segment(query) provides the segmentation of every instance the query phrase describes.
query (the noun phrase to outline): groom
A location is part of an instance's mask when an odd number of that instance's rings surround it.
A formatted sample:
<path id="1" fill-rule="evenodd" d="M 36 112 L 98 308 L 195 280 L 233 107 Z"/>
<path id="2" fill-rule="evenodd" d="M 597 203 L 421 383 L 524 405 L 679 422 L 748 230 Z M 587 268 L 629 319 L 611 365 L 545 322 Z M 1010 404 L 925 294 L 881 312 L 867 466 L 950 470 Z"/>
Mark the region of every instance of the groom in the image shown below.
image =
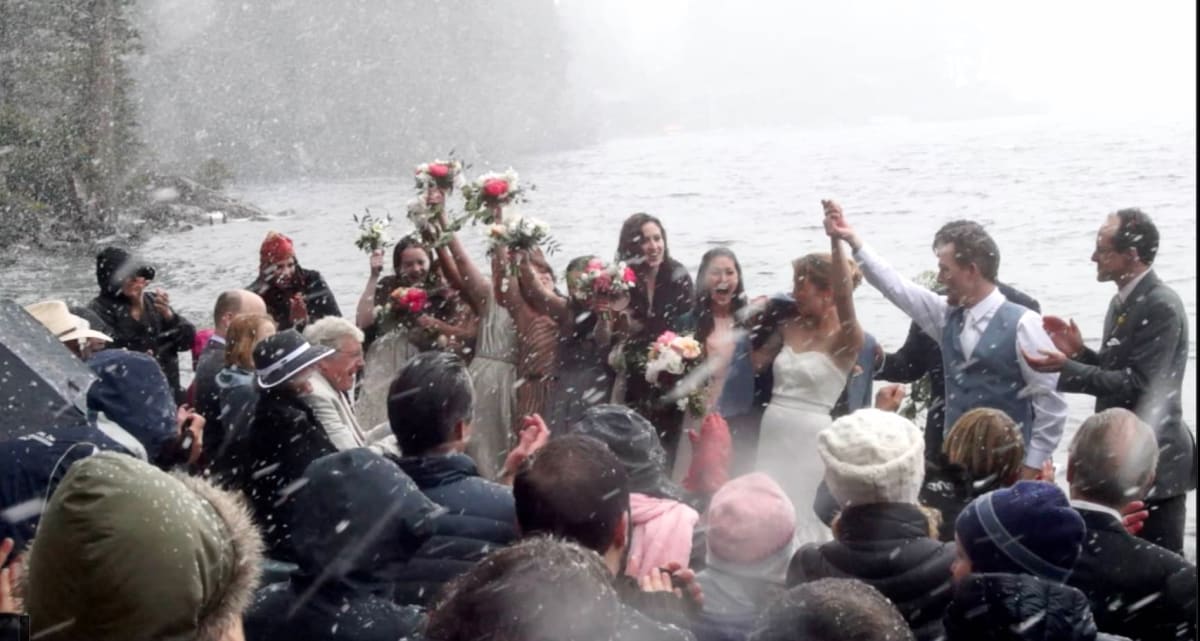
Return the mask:
<path id="1" fill-rule="evenodd" d="M 957 220 L 942 227 L 935 236 L 933 246 L 938 262 L 938 280 L 946 289 L 945 298 L 906 279 L 862 242 L 839 209 L 830 210 L 825 219 L 826 233 L 849 243 L 867 280 L 938 342 L 942 355 L 945 379 L 945 427 L 947 431 L 966 411 L 983 406 L 1003 410 L 1020 426 L 1026 448 L 1022 479 L 1040 479 L 1043 465 L 1049 461 L 1061 438 L 1067 414 L 1066 400 L 1056 390 L 1058 374 L 1035 372 L 1020 356 L 1021 350 L 1032 353 L 1054 346 L 1037 313 L 1008 301 L 995 285 L 1001 256 L 995 242 L 978 223 Z"/>
<path id="2" fill-rule="evenodd" d="M 1098 352 L 1084 346 L 1078 327 L 1051 316 L 1045 318 L 1057 349 L 1026 353 L 1027 360 L 1037 371 L 1061 372 L 1059 386 L 1062 391 L 1095 395 L 1097 413 L 1113 407 L 1128 409 L 1154 429 L 1160 451 L 1154 483 L 1146 501 L 1150 514 L 1139 536 L 1174 552 L 1182 554 L 1188 490 L 1197 488 L 1196 439 L 1182 420 L 1181 388 L 1188 361 L 1188 335 L 1186 311 L 1178 295 L 1151 270 L 1159 245 L 1159 232 L 1148 215 L 1137 209 L 1125 209 L 1108 216 L 1099 231 L 1091 261 L 1096 263 L 1098 281 L 1112 281 L 1118 288 L 1104 323 L 1102 343 Z"/>

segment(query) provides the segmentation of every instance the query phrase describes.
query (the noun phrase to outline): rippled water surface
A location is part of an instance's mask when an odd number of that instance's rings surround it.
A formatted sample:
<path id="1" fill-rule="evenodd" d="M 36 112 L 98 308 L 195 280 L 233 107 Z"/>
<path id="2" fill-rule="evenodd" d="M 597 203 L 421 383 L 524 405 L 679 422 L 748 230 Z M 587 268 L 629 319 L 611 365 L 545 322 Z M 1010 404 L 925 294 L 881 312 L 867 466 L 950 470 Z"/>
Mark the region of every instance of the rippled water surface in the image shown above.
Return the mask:
<path id="1" fill-rule="evenodd" d="M 748 290 L 753 294 L 789 289 L 790 259 L 830 247 L 821 227 L 820 198 L 837 198 L 862 235 L 903 272 L 915 275 L 936 265 L 929 247 L 933 232 L 948 219 L 969 218 L 985 224 L 1001 246 L 1001 278 L 1038 298 L 1045 312 L 1074 318 L 1095 347 L 1114 285 L 1097 282 L 1090 258 L 1096 232 L 1107 213 L 1123 207 L 1139 206 L 1153 216 L 1163 236 L 1156 271 L 1180 294 L 1187 309 L 1192 350 L 1183 390 L 1184 419 L 1195 427 L 1196 150 L 1194 125 L 1093 125 L 1036 118 L 929 125 L 879 126 L 817 131 L 787 129 L 686 134 L 623 140 L 581 150 L 512 159 L 524 180 L 537 185 L 521 212 L 547 220 L 564 249 L 551 260 L 560 268 L 573 256 L 586 253 L 612 254 L 621 221 L 633 211 L 648 211 L 664 219 L 673 255 L 694 272 L 702 253 L 711 245 L 728 244 L 742 259 Z M 170 291 L 175 306 L 198 325 L 211 325 L 211 305 L 220 291 L 252 282 L 257 267 L 259 242 L 268 230 L 279 230 L 294 238 L 302 265 L 321 271 L 330 283 L 345 314 L 351 315 L 367 276 L 367 258 L 352 246 L 356 231 L 351 216 L 368 208 L 394 214 L 394 235 L 405 233 L 404 203 L 412 194 L 406 167 L 397 178 L 241 186 L 234 192 L 270 211 L 291 211 L 270 221 L 236 222 L 151 239 L 140 250 L 159 267 L 159 284 Z M 86 301 L 96 292 L 93 257 L 82 254 L 67 256 L 21 256 L 4 271 L 0 292 L 23 303 L 54 296 Z M 905 337 L 909 321 L 867 285 L 856 294 L 860 320 L 886 347 L 896 348 Z M 1079 422 L 1091 412 L 1092 397 L 1070 395 L 1071 419 L 1056 458 L 1060 477 L 1065 476 L 1065 447 Z M 1188 523 L 1190 555 L 1194 560 L 1195 514 Z M 479 258 L 483 244 L 475 231 L 467 232 Z"/>

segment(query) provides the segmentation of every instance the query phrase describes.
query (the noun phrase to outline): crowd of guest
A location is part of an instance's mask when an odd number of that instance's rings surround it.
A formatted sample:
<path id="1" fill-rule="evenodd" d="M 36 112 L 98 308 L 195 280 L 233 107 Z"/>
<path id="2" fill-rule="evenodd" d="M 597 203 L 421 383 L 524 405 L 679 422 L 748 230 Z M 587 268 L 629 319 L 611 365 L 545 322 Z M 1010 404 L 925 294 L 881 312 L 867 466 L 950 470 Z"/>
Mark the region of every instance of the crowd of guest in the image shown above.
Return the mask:
<path id="1" fill-rule="evenodd" d="M 1152 270 L 1159 235 L 1148 215 L 1130 208 L 1104 219 L 1093 256 L 1099 279 L 1117 285 L 1098 350 L 1087 348 L 1074 322 L 1040 314 L 1037 301 L 999 281 L 1000 249 L 981 224 L 954 220 L 933 235 L 938 285 L 930 290 L 897 273 L 856 231 L 837 202 L 822 202 L 828 250 L 794 260 L 791 291 L 751 299 L 737 256 L 726 247 L 706 252 L 694 279 L 671 254 L 662 222 L 646 213 L 629 217 L 619 233 L 617 259 L 630 266 L 632 287 L 611 295 L 588 294 L 585 274 L 603 261 L 585 254 L 567 263 L 564 288 L 540 250 L 491 251 L 486 273 L 465 248 L 444 206 L 454 190 L 429 182 L 417 205 L 430 217 L 391 251 L 392 274 L 384 275 L 384 252 L 375 250 L 354 318 L 345 318 L 320 272 L 300 267 L 292 240 L 274 231 L 261 243 L 257 281 L 218 296 L 206 331 L 176 312 L 166 291 L 149 289 L 157 270 L 123 248 L 106 247 L 96 258 L 99 295 L 84 309 L 51 299 L 25 309 L 94 378 L 73 426 L 19 425 L 0 447 L 0 633 L 50 639 L 345 640 L 746 639 L 1193 639 L 1197 633 L 1196 566 L 1182 558 L 1187 492 L 1196 487 L 1196 441 L 1182 418 L 1180 391 L 1188 351 L 1187 320 L 1178 297 Z M 904 346 L 890 353 L 858 322 L 853 291 L 863 280 L 876 288 L 913 323 Z M 699 372 L 666 389 L 647 376 L 647 351 L 667 332 L 695 337 L 702 353 Z M 1052 465 L 1068 420 L 1064 392 L 1093 394 L 1097 407 L 1069 443 L 1064 487 Z M 898 413 L 904 388 L 886 385 L 874 396 L 872 381 L 912 382 L 926 376 L 933 396 L 921 426 Z M 193 352 L 190 386 L 177 354 Z"/>

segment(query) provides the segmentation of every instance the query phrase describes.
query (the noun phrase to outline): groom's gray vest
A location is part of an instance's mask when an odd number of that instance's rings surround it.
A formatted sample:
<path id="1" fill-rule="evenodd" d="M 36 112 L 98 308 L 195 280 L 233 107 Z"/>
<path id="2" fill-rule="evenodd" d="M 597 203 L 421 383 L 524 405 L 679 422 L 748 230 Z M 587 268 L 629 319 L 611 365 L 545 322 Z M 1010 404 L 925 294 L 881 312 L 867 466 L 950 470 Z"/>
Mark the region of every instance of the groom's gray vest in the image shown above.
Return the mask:
<path id="1" fill-rule="evenodd" d="M 1034 415 L 1031 394 L 1027 391 L 1019 363 L 1016 342 L 1019 321 L 1028 309 L 1007 301 L 999 307 L 986 327 L 969 359 L 962 352 L 960 336 L 964 323 L 965 309 L 958 306 L 949 313 L 942 335 L 941 348 L 945 378 L 945 421 L 943 431 L 946 436 L 961 416 L 970 410 L 983 407 L 1001 410 L 1014 420 L 1021 430 L 1024 444 L 1028 446 L 1032 433 Z"/>

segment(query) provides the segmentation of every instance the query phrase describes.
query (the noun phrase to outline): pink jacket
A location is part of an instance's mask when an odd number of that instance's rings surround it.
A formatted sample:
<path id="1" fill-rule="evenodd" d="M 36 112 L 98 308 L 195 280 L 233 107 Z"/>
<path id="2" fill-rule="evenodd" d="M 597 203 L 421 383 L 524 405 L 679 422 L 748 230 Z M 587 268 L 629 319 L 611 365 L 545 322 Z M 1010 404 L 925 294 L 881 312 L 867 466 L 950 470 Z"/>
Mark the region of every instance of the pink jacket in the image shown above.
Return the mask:
<path id="1" fill-rule="evenodd" d="M 633 525 L 629 556 L 626 571 L 627 575 L 639 579 L 652 570 L 672 562 L 677 562 L 684 568 L 688 567 L 691 553 L 693 530 L 699 519 L 698 513 L 690 507 L 673 500 L 656 498 L 633 492 L 630 498 Z"/>

